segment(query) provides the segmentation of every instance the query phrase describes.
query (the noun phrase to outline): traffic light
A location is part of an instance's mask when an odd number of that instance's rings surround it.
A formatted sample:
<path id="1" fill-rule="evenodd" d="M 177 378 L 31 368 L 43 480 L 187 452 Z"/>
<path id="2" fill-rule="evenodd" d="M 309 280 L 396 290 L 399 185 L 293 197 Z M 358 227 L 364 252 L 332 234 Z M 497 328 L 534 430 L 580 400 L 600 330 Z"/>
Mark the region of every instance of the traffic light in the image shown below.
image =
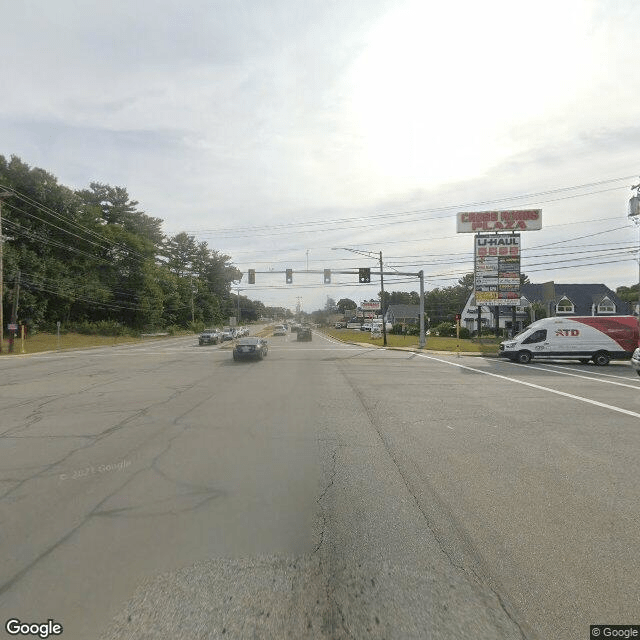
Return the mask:
<path id="1" fill-rule="evenodd" d="M 359 268 L 359 282 L 362 283 L 369 283 L 370 281 L 370 268 Z"/>
<path id="2" fill-rule="evenodd" d="M 324 284 L 330 284 L 331 282 L 331 270 L 329 269 L 324 269 Z"/>
<path id="3" fill-rule="evenodd" d="M 286 282 L 287 284 L 291 284 L 293 280 L 292 275 L 292 269 L 286 269 Z"/>
<path id="4" fill-rule="evenodd" d="M 248 272 L 248 283 L 251 284 L 255 284 L 255 269 L 249 269 Z"/>

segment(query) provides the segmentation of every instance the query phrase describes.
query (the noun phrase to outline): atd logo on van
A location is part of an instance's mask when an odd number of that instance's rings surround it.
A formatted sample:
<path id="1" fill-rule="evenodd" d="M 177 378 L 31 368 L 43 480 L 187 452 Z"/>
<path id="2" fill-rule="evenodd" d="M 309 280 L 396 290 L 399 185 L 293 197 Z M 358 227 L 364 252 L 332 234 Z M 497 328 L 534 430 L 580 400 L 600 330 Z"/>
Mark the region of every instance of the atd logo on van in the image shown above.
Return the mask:
<path id="1" fill-rule="evenodd" d="M 570 337 L 568 336 L 574 337 L 580 335 L 580 330 L 576 329 L 557 329 L 555 335 L 557 337 Z"/>

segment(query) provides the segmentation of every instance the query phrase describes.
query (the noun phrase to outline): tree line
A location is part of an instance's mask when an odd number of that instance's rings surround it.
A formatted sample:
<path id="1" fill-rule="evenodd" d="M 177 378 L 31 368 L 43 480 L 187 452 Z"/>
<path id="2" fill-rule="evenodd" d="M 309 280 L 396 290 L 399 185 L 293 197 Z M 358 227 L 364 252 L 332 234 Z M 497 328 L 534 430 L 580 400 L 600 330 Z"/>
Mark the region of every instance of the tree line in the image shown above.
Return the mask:
<path id="1" fill-rule="evenodd" d="M 238 296 L 232 292 L 232 284 L 241 278 L 241 272 L 232 264 L 231 257 L 184 233 L 168 236 L 162 232 L 163 220 L 146 214 L 128 194 L 126 188 L 93 182 L 86 189 L 74 190 L 60 184 L 55 176 L 39 168 L 32 168 L 13 155 L 9 160 L 0 155 L 0 192 L 4 192 L 2 211 L 4 278 L 3 312 L 6 325 L 19 299 L 19 318 L 36 330 L 53 330 L 59 320 L 67 326 L 89 324 L 138 330 L 150 330 L 224 323 L 238 311 Z M 240 295 L 240 310 L 245 319 L 255 319 L 267 311 L 263 304 Z"/>

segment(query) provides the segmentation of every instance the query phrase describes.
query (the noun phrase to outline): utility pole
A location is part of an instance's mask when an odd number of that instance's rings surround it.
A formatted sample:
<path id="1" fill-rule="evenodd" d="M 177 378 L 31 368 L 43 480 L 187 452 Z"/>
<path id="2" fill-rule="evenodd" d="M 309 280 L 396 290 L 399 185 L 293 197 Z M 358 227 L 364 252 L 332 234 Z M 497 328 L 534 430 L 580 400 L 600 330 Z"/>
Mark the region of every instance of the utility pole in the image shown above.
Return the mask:
<path id="1" fill-rule="evenodd" d="M 426 344 L 425 332 L 424 311 L 424 274 L 422 270 L 418 272 L 420 283 L 420 313 L 419 315 L 420 329 L 419 347 L 424 348 Z M 384 325 L 384 319 L 383 322 Z"/>
<path id="2" fill-rule="evenodd" d="M 10 321 L 12 325 L 17 325 L 17 316 L 19 299 L 20 283 L 20 279 L 21 275 L 20 270 L 17 270 L 14 283 L 13 301 L 12 308 L 11 319 Z M 16 330 L 12 328 L 11 331 L 11 337 L 9 351 L 11 352 L 13 351 L 14 343 L 16 336 Z"/>
<path id="3" fill-rule="evenodd" d="M 640 322 L 640 222 L 639 218 L 640 214 L 640 183 L 636 185 L 632 185 L 631 189 L 636 191 L 636 195 L 631 198 L 629 204 L 629 212 L 628 217 L 633 220 L 634 224 L 638 227 L 639 233 L 638 259 L 639 277 L 638 302 L 638 317 Z"/>
<path id="4" fill-rule="evenodd" d="M 384 300 L 385 302 L 384 290 L 383 269 L 382 250 L 379 253 L 380 274 L 381 288 L 381 309 L 382 317 L 383 339 L 383 344 L 386 348 L 387 344 L 386 323 L 385 319 Z M 421 321 L 423 320 L 423 314 L 420 315 Z M 421 304 L 423 307 L 423 300 L 421 300 Z"/>
<path id="5" fill-rule="evenodd" d="M 240 303 L 240 288 L 237 288 L 237 324 L 239 327 L 240 321 L 240 316 L 241 312 Z"/>
<path id="6" fill-rule="evenodd" d="M 0 193 L 0 354 L 3 350 L 3 333 L 4 329 L 3 306 L 3 246 L 2 223 L 2 210 L 3 198 L 13 195 L 11 192 L 5 191 Z"/>
<path id="7" fill-rule="evenodd" d="M 191 317 L 192 325 L 194 324 L 195 320 L 194 298 L 194 294 L 192 277 L 192 273 L 191 272 L 189 273 L 190 277 L 190 281 L 191 307 Z"/>

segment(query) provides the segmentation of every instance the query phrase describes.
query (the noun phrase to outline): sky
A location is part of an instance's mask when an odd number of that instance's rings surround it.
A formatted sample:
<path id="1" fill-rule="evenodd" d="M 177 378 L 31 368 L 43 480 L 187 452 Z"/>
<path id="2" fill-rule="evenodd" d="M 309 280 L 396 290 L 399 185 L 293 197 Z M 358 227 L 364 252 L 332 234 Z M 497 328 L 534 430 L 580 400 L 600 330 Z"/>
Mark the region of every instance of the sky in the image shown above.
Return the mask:
<path id="1" fill-rule="evenodd" d="M 522 233 L 522 269 L 533 282 L 604 283 L 613 288 L 638 283 L 638 231 L 627 217 L 631 186 L 640 183 L 640 55 L 637 44 L 640 4 L 634 0 L 443 1 L 419 0 L 153 0 L 94 2 L 27 0 L 0 0 L 4 57 L 0 125 L 0 154 L 49 171 L 70 188 L 84 189 L 93 181 L 124 187 L 147 215 L 163 219 L 167 235 L 185 231 L 230 258 L 241 271 L 256 269 L 256 284 L 238 283 L 242 294 L 270 305 L 322 309 L 328 297 L 367 300 L 377 296 L 379 285 L 358 285 L 357 275 L 337 273 L 369 266 L 375 271 L 382 251 L 385 273 L 424 273 L 426 290 L 452 285 L 473 269 L 473 235 L 456 233 L 456 211 L 542 208 L 543 229 Z M 387 275 L 384 289 L 418 291 L 416 276 Z M 324 286 L 322 272 L 332 269 L 332 284 Z M 293 269 L 293 285 L 285 284 L 286 268 Z"/>

